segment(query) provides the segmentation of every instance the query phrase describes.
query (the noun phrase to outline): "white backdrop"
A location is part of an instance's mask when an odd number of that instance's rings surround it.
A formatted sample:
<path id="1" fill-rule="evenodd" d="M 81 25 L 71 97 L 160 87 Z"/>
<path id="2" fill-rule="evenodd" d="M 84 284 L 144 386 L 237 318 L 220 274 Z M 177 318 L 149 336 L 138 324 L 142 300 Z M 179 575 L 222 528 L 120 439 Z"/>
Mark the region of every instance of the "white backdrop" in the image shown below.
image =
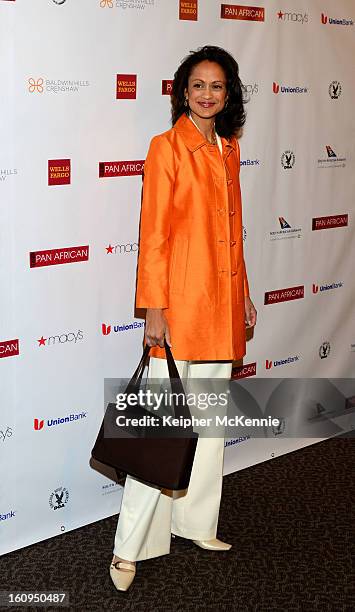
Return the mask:
<path id="1" fill-rule="evenodd" d="M 252 298 L 258 311 L 258 325 L 247 345 L 244 370 L 234 369 L 235 376 L 253 375 L 261 378 L 352 377 L 355 369 L 353 196 L 354 192 L 354 96 L 355 10 L 352 0 L 287 0 L 259 0 L 257 9 L 218 1 L 133 0 L 0 0 L 1 149 L 0 154 L 0 277 L 1 281 L 0 324 L 0 553 L 5 553 L 119 512 L 122 488 L 89 465 L 90 452 L 103 416 L 103 379 L 131 375 L 141 353 L 142 322 L 134 317 L 134 294 L 142 168 L 151 136 L 170 128 L 169 95 L 162 95 L 162 80 L 171 80 L 181 58 L 202 44 L 217 44 L 231 51 L 239 62 L 241 77 L 250 95 L 246 127 L 241 142 L 245 253 Z M 312 439 L 253 439 L 227 440 L 225 474 L 316 441 Z M 343 426 L 351 428 L 351 413 L 347 413 Z"/>

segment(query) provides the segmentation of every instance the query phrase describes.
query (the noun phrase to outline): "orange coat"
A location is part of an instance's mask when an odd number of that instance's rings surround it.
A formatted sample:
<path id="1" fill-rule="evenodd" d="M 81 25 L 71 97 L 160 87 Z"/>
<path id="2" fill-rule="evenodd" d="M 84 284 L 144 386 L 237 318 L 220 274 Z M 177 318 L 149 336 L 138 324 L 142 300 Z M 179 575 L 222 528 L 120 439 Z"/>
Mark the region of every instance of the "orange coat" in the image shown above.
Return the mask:
<path id="1" fill-rule="evenodd" d="M 144 169 L 144 173 L 136 295 L 136 308 L 162 308 L 170 327 L 172 352 L 175 359 L 211 361 L 240 359 L 246 352 L 244 295 L 250 295 L 243 253 L 241 194 L 239 180 L 240 157 L 238 140 L 234 137 L 229 141 L 222 137 L 223 161 L 217 144 L 212 146 L 184 113 L 171 129 L 154 137 L 151 141 Z M 165 357 L 165 350 L 157 346 L 151 349 L 150 356 Z"/>

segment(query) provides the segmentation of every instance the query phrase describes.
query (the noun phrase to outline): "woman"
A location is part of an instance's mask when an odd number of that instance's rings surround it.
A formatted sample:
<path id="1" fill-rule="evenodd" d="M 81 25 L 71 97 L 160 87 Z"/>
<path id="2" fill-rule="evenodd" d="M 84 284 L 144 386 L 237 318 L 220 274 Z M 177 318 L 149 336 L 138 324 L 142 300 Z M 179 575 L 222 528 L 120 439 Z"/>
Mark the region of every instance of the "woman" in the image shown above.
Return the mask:
<path id="1" fill-rule="evenodd" d="M 171 347 L 181 378 L 220 378 L 229 380 L 233 361 L 246 355 L 245 325 L 255 326 L 257 313 L 250 299 L 243 252 L 241 202 L 239 180 L 240 155 L 237 137 L 245 120 L 242 85 L 238 75 L 238 65 L 230 54 L 218 47 L 206 46 L 187 56 L 174 75 L 172 102 L 172 128 L 152 139 L 145 164 L 144 173 L 136 299 L 136 308 L 146 308 L 145 341 L 151 348 L 148 378 L 168 378 L 164 347 L 164 338 Z M 118 590 L 127 590 L 134 579 L 136 561 L 170 553 L 171 534 L 191 539 L 196 545 L 209 550 L 228 550 L 231 546 L 216 538 L 222 483 L 224 438 L 204 438 L 199 436 L 188 492 L 174 492 L 157 488 L 127 475 L 116 534 L 113 558 L 109 573 Z"/>

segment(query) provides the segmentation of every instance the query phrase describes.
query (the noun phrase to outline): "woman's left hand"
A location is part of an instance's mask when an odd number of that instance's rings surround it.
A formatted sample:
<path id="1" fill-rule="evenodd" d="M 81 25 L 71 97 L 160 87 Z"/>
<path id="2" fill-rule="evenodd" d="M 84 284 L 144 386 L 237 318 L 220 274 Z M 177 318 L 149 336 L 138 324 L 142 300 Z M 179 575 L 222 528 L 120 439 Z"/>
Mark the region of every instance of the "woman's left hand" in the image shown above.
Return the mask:
<path id="1" fill-rule="evenodd" d="M 255 326 L 257 318 L 257 312 L 249 296 L 245 296 L 245 322 L 248 327 L 252 327 Z"/>

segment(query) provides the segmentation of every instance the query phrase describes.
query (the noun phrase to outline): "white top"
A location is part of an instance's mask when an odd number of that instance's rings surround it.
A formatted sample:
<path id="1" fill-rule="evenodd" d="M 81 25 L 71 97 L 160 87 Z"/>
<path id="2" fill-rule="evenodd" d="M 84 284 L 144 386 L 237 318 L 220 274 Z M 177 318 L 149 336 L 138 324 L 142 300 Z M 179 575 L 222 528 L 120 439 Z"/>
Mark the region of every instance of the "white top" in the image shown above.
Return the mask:
<path id="1" fill-rule="evenodd" d="M 215 131 L 218 146 L 221 153 L 222 155 L 222 144 L 220 136 Z M 191 120 L 197 128 L 202 133 L 201 131 L 193 119 L 192 118 L 190 113 L 189 115 L 188 115 Z"/>

